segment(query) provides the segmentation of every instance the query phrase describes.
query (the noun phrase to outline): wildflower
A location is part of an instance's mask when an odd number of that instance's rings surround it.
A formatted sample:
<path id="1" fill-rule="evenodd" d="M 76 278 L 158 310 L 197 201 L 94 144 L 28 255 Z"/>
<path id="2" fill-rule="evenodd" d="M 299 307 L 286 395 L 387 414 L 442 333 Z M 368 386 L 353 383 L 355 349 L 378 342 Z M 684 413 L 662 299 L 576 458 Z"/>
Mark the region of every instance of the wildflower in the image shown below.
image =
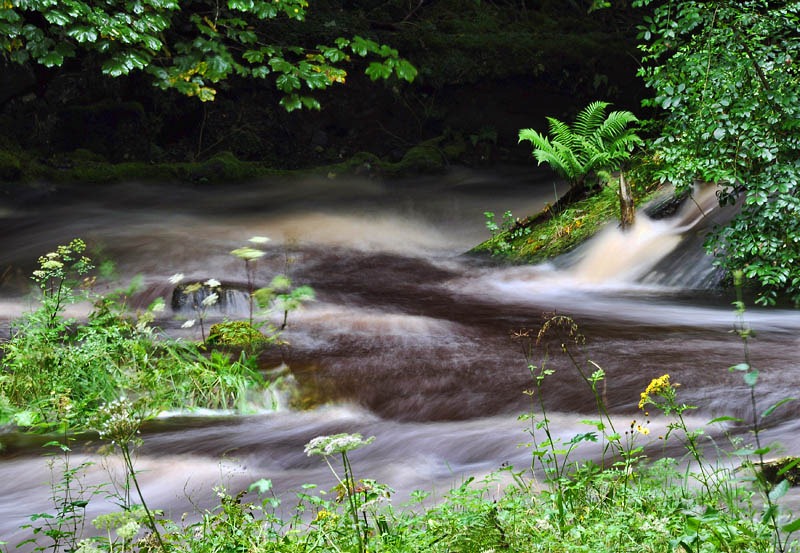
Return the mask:
<path id="1" fill-rule="evenodd" d="M 143 416 L 132 402 L 123 397 L 106 404 L 98 410 L 97 414 L 93 421 L 93 427 L 98 433 L 100 438 L 115 444 L 124 446 L 135 440 L 143 420 Z"/>
<path id="2" fill-rule="evenodd" d="M 181 325 L 181 328 L 185 329 L 192 328 L 195 324 L 195 319 L 190 319 L 186 321 Z"/>
<path id="3" fill-rule="evenodd" d="M 315 519 L 311 522 L 320 522 L 326 519 L 331 519 L 335 518 L 335 514 L 325 509 L 321 509 L 316 515 Z"/>
<path id="4" fill-rule="evenodd" d="M 63 268 L 63 263 L 53 259 L 44 261 L 41 265 L 41 268 L 49 270 Z"/>
<path id="5" fill-rule="evenodd" d="M 184 295 L 188 295 L 187 296 L 199 291 L 202 287 L 202 286 L 199 282 L 195 282 L 185 286 L 182 291 Z"/>
<path id="6" fill-rule="evenodd" d="M 313 439 L 305 446 L 304 451 L 308 456 L 317 455 L 329 456 L 334 454 L 341 453 L 356 449 L 374 442 L 374 436 L 369 438 L 365 439 L 358 433 L 352 434 L 342 433 L 329 436 L 319 436 Z"/>
<path id="7" fill-rule="evenodd" d="M 217 280 L 213 278 L 209 279 L 203 283 L 204 285 L 210 288 L 215 288 L 220 286 L 221 285 L 220 281 Z"/>
<path id="8" fill-rule="evenodd" d="M 174 274 L 169 278 L 169 282 L 174 285 L 179 283 L 183 280 L 185 275 L 182 273 L 177 273 L 175 274 Z"/>
<path id="9" fill-rule="evenodd" d="M 85 539 L 78 542 L 78 547 L 74 551 L 77 553 L 101 553 L 101 550 L 95 545 L 93 541 L 89 539 Z"/>
<path id="10" fill-rule="evenodd" d="M 209 307 L 217 304 L 219 299 L 219 295 L 215 292 L 205 297 L 201 302 L 204 307 Z"/>
<path id="11" fill-rule="evenodd" d="M 117 528 L 116 532 L 119 537 L 126 540 L 131 540 L 139 531 L 141 527 L 140 523 L 135 520 L 130 520 L 118 528 Z"/>
<path id="12" fill-rule="evenodd" d="M 233 255 L 242 259 L 246 261 L 251 261 L 259 258 L 265 255 L 265 252 L 254 248 L 246 247 L 241 247 L 243 248 L 238 248 L 230 252 Z"/>
<path id="13" fill-rule="evenodd" d="M 645 391 L 640 394 L 640 400 L 638 405 L 639 409 L 643 409 L 649 403 L 654 403 L 654 397 L 662 396 L 674 388 L 670 383 L 670 378 L 669 374 L 665 374 L 660 377 L 652 379 Z"/>
<path id="14" fill-rule="evenodd" d="M 640 424 L 636 424 L 636 431 L 644 435 L 649 435 L 650 431 L 651 430 L 647 427 Z"/>

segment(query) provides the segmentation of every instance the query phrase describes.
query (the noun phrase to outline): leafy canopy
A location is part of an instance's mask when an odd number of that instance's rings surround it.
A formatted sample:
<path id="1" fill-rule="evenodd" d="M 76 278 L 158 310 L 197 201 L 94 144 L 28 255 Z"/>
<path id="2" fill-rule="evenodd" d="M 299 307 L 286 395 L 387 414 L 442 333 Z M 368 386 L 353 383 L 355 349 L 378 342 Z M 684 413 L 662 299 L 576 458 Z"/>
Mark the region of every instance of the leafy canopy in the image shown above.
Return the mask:
<path id="1" fill-rule="evenodd" d="M 547 117 L 551 137 L 547 137 L 532 129 L 522 129 L 519 133 L 519 141 L 528 140 L 534 147 L 533 154 L 539 164 L 546 163 L 574 187 L 584 186 L 588 176 L 599 171 L 611 171 L 619 169 L 625 161 L 629 159 L 632 147 L 643 142 L 629 125 L 639 120 L 629 111 L 614 111 L 606 116 L 606 110 L 610 104 L 602 101 L 596 101 L 591 103 L 580 112 L 571 126 L 553 117 Z"/>
<path id="2" fill-rule="evenodd" d="M 16 63 L 36 63 L 55 68 L 86 51 L 100 55 L 102 73 L 115 77 L 139 70 L 149 73 L 155 85 L 163 89 L 173 89 L 204 101 L 213 100 L 217 92 L 217 84 L 233 76 L 272 80 L 284 96 L 280 104 L 289 111 L 302 107 L 319 109 L 319 103 L 309 93 L 346 81 L 347 71 L 342 67 L 354 57 L 374 57 L 364 71 L 373 80 L 394 76 L 411 82 L 417 70 L 394 49 L 359 36 L 335 39 L 331 45 L 304 46 L 278 43 L 275 19 L 282 18 L 281 26 L 305 20 L 307 0 L 203 0 L 181 3 L 174 0 L 109 0 L 102 2 L 75 0 L 0 0 L 0 51 L 5 58 Z"/>
<path id="3" fill-rule="evenodd" d="M 721 204 L 741 202 L 741 211 L 729 224 L 713 233 L 707 242 L 707 249 L 718 256 L 718 262 L 729 270 L 740 269 L 760 286 L 759 304 L 773 304 L 781 293 L 800 303 L 800 81 L 800 2 L 774 2 L 763 0 L 745 0 L 713 2 L 654 0 L 638 0 L 635 5 L 650 7 L 652 15 L 645 18 L 640 34 L 644 65 L 640 72 L 654 96 L 647 104 L 664 112 L 652 147 L 664 165 L 659 177 L 684 189 L 698 180 L 718 183 Z"/>

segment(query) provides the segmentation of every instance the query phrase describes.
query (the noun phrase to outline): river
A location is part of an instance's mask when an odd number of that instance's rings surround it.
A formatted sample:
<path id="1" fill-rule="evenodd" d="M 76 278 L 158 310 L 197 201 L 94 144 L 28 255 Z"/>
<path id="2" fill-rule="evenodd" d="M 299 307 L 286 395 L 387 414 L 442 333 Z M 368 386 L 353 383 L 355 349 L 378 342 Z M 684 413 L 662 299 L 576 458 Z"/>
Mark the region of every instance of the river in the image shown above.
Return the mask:
<path id="1" fill-rule="evenodd" d="M 291 315 L 285 337 L 290 345 L 266 357 L 265 363 L 287 364 L 299 384 L 314 387 L 328 402 L 307 412 L 287 409 L 245 416 L 182 415 L 148 425 L 137 462 L 148 501 L 176 519 L 194 507 L 214 505 L 213 485 L 221 483 L 233 491 L 266 477 L 286 499 L 305 482 L 331 487 L 332 479 L 320 458 L 304 456 L 303 445 L 317 435 L 352 431 L 376 437 L 374 444 L 352 454 L 357 476 L 380 480 L 397 490 L 397 503 L 420 487 L 440 497 L 468 475 L 488 474 L 506 464 L 521 468 L 531 465 L 524 424 L 516 418 L 528 408 L 531 379 L 520 343 L 510 336 L 522 329 L 537 330 L 548 313 L 571 315 L 586 338 L 583 354 L 607 372 L 605 395 L 612 413 L 623 426 L 636 417 L 639 394 L 653 378 L 669 372 L 684 402 L 697 406 L 688 419 L 695 426 L 721 415 L 748 416 L 748 388 L 726 368 L 743 361 L 742 343 L 734 332 L 733 293 L 710 287 L 714 272 L 698 248 L 704 232 L 721 214 L 700 201 L 672 220 L 651 221 L 640 215 L 635 230 L 624 236 L 612 227 L 572 256 L 552 266 L 510 266 L 463 254 L 488 236 L 482 212 L 532 214 L 564 190 L 547 173 L 526 167 L 480 171 L 454 167 L 444 175 L 389 181 L 320 177 L 242 186 L 197 187 L 133 183 L 71 190 L 0 212 L 3 245 L 0 254 L 0 335 L 7 337 L 9 322 L 29 306 L 27 278 L 39 255 L 78 236 L 116 262 L 121 282 L 141 274 L 146 292 L 138 298 L 142 306 L 158 296 L 171 298 L 170 275 L 180 272 L 190 279 L 244 283 L 243 264 L 228 253 L 254 236 L 268 236 L 267 255 L 257 262 L 259 285 L 281 271 L 314 288 L 317 299 Z M 39 444 L 26 442 L 7 429 L 0 436 L 7 446 L 0 454 L 0 540 L 13 544 L 27 535 L 19 529 L 31 514 L 47 509 L 49 472 Z M 747 308 L 746 321 L 757 333 L 750 343 L 751 362 L 762 372 L 757 389 L 760 409 L 794 392 L 800 316 L 796 311 Z M 544 387 L 552 425 L 565 440 L 587 427 L 579 422 L 591 415 L 592 398 L 566 359 L 556 355 L 548 361 L 556 371 Z M 764 437 L 782 443 L 786 453 L 799 454 L 797 407 L 789 404 L 770 417 Z M 107 480 L 106 466 L 89 451 L 74 458 L 99 462 L 87 471 L 87 483 Z M 159 323 L 171 334 L 196 339 L 197 329 L 180 329 L 181 321 L 170 315 Z M 648 451 L 652 456 L 680 453 L 663 447 L 653 431 Z M 708 437 L 723 440 L 720 429 L 708 427 Z M 653 416 L 652 426 L 663 429 L 664 421 Z M 534 351 L 533 363 L 542 362 L 542 350 Z M 90 513 L 108 508 L 92 503 Z"/>

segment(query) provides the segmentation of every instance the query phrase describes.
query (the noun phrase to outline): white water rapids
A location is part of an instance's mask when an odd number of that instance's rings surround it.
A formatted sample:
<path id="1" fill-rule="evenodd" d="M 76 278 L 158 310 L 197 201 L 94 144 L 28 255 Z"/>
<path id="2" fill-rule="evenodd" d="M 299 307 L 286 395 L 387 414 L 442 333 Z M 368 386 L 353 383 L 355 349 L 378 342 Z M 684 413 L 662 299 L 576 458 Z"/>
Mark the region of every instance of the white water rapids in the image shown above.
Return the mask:
<path id="1" fill-rule="evenodd" d="M 269 236 L 268 255 L 259 261 L 257 278 L 263 286 L 279 271 L 316 290 L 317 300 L 291 315 L 285 338 L 291 345 L 274 360 L 288 364 L 298 382 L 313 383 L 329 400 L 326 406 L 302 412 L 287 411 L 247 416 L 187 416 L 161 420 L 149 427 L 137 461 L 148 500 L 172 518 L 214 502 L 213 486 L 221 482 L 234 492 L 261 478 L 270 478 L 288 503 L 303 483 L 334 484 L 322 460 L 304 456 L 302 446 L 315 436 L 348 431 L 376 437 L 376 442 L 352 456 L 357 476 L 375 478 L 398 490 L 398 504 L 420 487 L 439 497 L 468 475 L 489 473 L 507 462 L 521 469 L 531 465 L 524 426 L 516 417 L 528 408 L 523 391 L 531 386 L 526 360 L 509 334 L 521 328 L 537 328 L 546 312 L 572 315 L 587 338 L 586 355 L 607 371 L 609 408 L 624 426 L 635 415 L 639 394 L 653 377 L 670 372 L 685 402 L 699 406 L 691 421 L 699 426 L 717 415 L 748 415 L 747 387 L 726 368 L 741 361 L 741 344 L 731 331 L 735 321 L 729 292 L 705 288 L 712 267 L 697 245 L 717 212 L 701 197 L 672 220 L 652 221 L 641 216 L 633 232 L 623 235 L 611 227 L 559 267 L 504 266 L 462 254 L 487 236 L 482 211 L 526 215 L 555 200 L 551 179 L 528 169 L 497 171 L 454 169 L 442 176 L 390 182 L 316 179 L 223 187 L 191 187 L 133 184 L 74 191 L 40 203 L 0 210 L 3 244 L 0 253 L 0 335 L 7 336 L 9 322 L 30 306 L 27 277 L 39 255 L 78 236 L 117 263 L 121 282 L 141 274 L 146 290 L 139 300 L 144 305 L 158 295 L 171 299 L 170 275 L 181 271 L 189 279 L 245 280 L 241 263 L 228 253 L 255 235 Z M 0 539 L 12 545 L 29 535 L 19 529 L 32 513 L 47 511 L 50 475 L 39 443 L 5 429 L 0 434 Z M 752 361 L 760 369 L 759 402 L 764 407 L 792 393 L 797 373 L 800 317 L 796 311 L 748 309 L 747 320 L 758 334 L 751 344 Z M 556 373 L 546 387 L 551 424 L 564 439 L 586 429 L 579 421 L 591 415 L 589 395 L 567 362 L 553 358 Z M 800 453 L 795 405 L 787 405 L 772 417 L 764 436 L 782 443 L 787 453 Z M 87 483 L 108 480 L 104 459 L 87 450 L 75 456 L 97 462 L 87 471 Z M 170 334 L 197 339 L 170 316 L 161 322 Z M 110 508 L 97 496 L 90 504 L 90 515 Z M 655 443 L 651 455 L 666 453 Z"/>

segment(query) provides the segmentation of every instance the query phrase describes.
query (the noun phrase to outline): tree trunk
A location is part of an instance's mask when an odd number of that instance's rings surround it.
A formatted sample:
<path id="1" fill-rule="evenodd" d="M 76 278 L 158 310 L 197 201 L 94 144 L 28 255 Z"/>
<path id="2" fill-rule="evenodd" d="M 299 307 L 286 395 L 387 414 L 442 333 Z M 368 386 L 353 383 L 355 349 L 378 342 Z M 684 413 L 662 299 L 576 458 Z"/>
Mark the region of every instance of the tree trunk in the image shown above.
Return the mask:
<path id="1" fill-rule="evenodd" d="M 619 181 L 620 179 L 619 195 L 620 201 L 620 226 L 624 231 L 633 225 L 635 217 L 635 209 L 633 197 L 629 182 L 626 180 L 624 172 L 620 172 Z"/>

